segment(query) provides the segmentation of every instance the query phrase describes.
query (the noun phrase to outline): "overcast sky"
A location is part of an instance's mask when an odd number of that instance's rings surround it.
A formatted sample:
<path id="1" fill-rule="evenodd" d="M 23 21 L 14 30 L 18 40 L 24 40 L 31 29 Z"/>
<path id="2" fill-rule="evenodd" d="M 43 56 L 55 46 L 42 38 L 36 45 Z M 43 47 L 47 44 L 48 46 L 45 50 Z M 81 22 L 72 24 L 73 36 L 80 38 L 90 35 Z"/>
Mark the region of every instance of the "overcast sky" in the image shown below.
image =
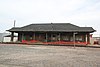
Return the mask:
<path id="1" fill-rule="evenodd" d="M 13 27 L 13 21 L 16 20 L 16 27 L 19 27 L 34 23 L 52 23 L 50 22 L 55 23 L 70 23 L 80 26 L 93 27 L 96 31 L 97 29 L 97 33 L 95 34 L 100 34 L 100 0 L 0 0 L 0 33 L 5 32 L 5 30 L 9 29 Z"/>

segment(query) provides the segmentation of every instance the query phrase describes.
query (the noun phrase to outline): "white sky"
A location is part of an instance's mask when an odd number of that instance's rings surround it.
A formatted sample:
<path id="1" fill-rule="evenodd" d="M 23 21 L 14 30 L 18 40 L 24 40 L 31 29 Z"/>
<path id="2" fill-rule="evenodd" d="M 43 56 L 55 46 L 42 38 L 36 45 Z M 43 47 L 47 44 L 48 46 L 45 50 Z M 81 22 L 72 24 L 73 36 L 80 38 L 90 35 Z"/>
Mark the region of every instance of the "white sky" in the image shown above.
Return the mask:
<path id="1" fill-rule="evenodd" d="M 27 25 L 34 23 L 52 23 L 50 22 L 55 23 L 71 23 L 79 26 L 83 26 L 92 27 L 96 30 L 97 30 L 96 34 L 100 34 L 100 26 L 99 28 L 100 24 L 100 0 L 0 0 L 0 33 L 2 32 L 6 32 L 4 31 L 13 27 L 13 21 L 16 20 L 16 27 L 19 27 Z"/>

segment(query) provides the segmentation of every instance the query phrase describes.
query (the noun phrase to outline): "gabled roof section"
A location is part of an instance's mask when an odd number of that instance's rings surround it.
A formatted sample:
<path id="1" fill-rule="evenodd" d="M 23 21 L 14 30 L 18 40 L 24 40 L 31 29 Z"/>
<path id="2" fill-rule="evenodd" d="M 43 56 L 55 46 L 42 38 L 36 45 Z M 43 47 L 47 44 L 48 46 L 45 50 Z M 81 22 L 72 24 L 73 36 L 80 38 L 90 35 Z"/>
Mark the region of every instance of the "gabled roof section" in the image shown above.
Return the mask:
<path id="1" fill-rule="evenodd" d="M 13 32 L 17 32 L 28 31 L 26 32 L 30 31 L 34 31 L 32 32 L 37 31 L 50 32 L 50 31 L 54 32 L 52 31 L 61 32 L 94 32 L 95 30 L 91 27 L 81 27 L 74 25 L 70 23 L 49 23 L 45 24 L 32 24 L 25 26 L 17 28 L 15 28 L 15 27 L 7 31 Z"/>

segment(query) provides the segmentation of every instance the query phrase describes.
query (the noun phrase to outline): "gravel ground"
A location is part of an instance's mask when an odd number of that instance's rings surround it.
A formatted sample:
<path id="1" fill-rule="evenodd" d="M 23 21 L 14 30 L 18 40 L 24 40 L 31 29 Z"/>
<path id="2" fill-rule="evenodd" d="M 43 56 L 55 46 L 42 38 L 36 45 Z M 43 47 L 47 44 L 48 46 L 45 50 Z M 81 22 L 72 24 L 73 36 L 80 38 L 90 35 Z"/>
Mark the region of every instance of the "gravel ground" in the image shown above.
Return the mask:
<path id="1" fill-rule="evenodd" d="M 63 46 L 51 46 L 35 45 L 25 45 L 9 44 L 0 44 L 0 67 L 100 67 L 100 48 L 95 48 L 81 47 L 77 47 L 74 49 L 73 47 Z"/>

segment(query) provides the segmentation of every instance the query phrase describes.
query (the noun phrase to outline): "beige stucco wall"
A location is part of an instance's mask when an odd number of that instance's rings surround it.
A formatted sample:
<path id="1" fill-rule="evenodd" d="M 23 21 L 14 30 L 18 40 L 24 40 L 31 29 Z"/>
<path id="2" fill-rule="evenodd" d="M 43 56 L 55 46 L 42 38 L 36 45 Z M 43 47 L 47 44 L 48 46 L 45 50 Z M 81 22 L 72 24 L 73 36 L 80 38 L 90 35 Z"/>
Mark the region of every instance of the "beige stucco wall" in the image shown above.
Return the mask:
<path id="1" fill-rule="evenodd" d="M 3 42 L 11 42 L 11 37 L 4 37 Z M 18 37 L 14 37 L 13 43 L 14 41 L 15 43 L 18 39 Z"/>

